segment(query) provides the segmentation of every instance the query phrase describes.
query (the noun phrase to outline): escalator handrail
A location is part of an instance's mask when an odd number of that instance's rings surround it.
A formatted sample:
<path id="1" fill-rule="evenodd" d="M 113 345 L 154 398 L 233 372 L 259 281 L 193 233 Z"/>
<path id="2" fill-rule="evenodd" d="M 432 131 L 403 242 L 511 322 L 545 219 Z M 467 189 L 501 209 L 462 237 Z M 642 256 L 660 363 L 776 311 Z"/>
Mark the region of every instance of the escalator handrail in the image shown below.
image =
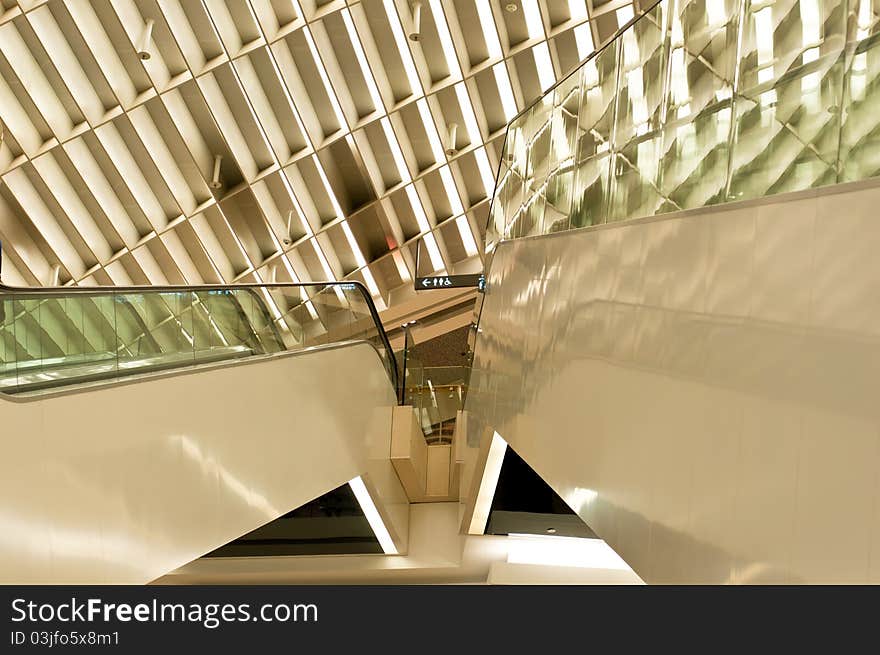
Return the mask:
<path id="1" fill-rule="evenodd" d="M 325 281 L 292 283 L 245 283 L 226 285 L 218 284 L 196 285 L 171 285 L 87 286 L 21 287 L 14 287 L 0 283 L 0 299 L 5 294 L 24 295 L 31 295 L 43 297 L 64 297 L 72 295 L 113 295 L 133 293 L 193 293 L 213 291 L 234 291 L 238 290 L 254 292 L 261 289 L 293 288 L 304 289 L 323 287 L 328 288 L 338 287 L 348 290 L 353 288 L 359 292 L 366 304 L 388 358 L 389 375 L 396 392 L 399 385 L 396 359 L 373 299 L 365 285 L 357 280 L 351 281 Z"/>

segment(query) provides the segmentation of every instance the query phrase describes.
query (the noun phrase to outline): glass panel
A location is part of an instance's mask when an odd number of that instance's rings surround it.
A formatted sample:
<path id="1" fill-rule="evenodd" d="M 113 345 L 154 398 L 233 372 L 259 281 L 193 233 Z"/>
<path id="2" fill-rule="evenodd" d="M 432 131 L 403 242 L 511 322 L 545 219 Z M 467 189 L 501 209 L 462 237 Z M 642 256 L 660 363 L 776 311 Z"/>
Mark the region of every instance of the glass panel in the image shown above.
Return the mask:
<path id="1" fill-rule="evenodd" d="M 295 349 L 332 342 L 365 339 L 376 345 L 394 382 L 397 368 L 380 324 L 375 322 L 373 300 L 357 284 L 341 283 L 330 285 L 244 286 L 221 288 L 139 289 L 135 291 L 100 290 L 0 292 L 0 390 L 7 392 L 32 391 L 141 373 Z"/>
<path id="2" fill-rule="evenodd" d="M 503 238 L 513 238 L 522 207 L 524 194 L 524 182 L 527 165 L 527 152 L 523 129 L 525 116 L 512 123 L 508 133 L 508 138 L 510 157 L 508 175 L 500 179 L 501 186 L 499 191 L 502 206 L 504 227 Z"/>
<path id="3" fill-rule="evenodd" d="M 676 0 L 669 24 L 669 82 L 665 95 L 662 159 L 659 166 L 659 190 L 665 201 L 659 212 L 699 207 L 723 201 L 726 193 L 729 164 L 729 145 L 731 125 L 731 102 L 735 73 L 740 3 L 736 0 Z"/>
<path id="4" fill-rule="evenodd" d="M 346 339 L 359 339 L 370 340 L 373 335 L 371 329 L 373 322 L 370 314 L 369 307 L 363 294 L 360 293 L 355 285 L 351 285 L 342 288 L 344 292 L 345 304 L 349 310 L 349 325 Z"/>
<path id="5" fill-rule="evenodd" d="M 109 295 L 72 297 L 68 301 L 79 301 L 82 308 L 82 323 L 81 328 L 86 340 L 92 346 L 92 351 L 98 358 L 107 360 L 114 369 L 118 366 L 118 359 L 116 348 L 115 302 L 113 297 Z"/>
<path id="6" fill-rule="evenodd" d="M 595 58 L 586 62 L 582 69 L 581 81 L 582 89 L 582 101 L 579 116 L 578 143 L 578 157 L 583 160 L 610 150 L 614 115 L 614 110 L 618 71 L 619 41 L 610 44 Z"/>
<path id="7" fill-rule="evenodd" d="M 528 154 L 524 189 L 526 206 L 524 211 L 520 216 L 516 230 L 516 236 L 521 237 L 530 236 L 541 233 L 546 196 L 546 189 L 551 163 L 551 121 L 553 106 L 553 94 L 544 97 L 531 109 L 525 114 L 526 118 L 523 130 L 523 136 Z"/>
<path id="8" fill-rule="evenodd" d="M 550 169 L 547 186 L 544 219 L 541 233 L 549 233 L 568 229 L 572 200 L 572 187 L 574 180 L 574 164 L 581 95 L 581 75 L 573 75 L 559 85 L 554 94 L 554 105 L 552 119 Z"/>
<path id="9" fill-rule="evenodd" d="M 638 137 L 624 146 L 614 154 L 612 167 L 613 179 L 612 201 L 609 211 L 609 221 L 613 221 L 654 215 L 662 207 L 668 203 L 660 194 L 658 186 L 660 150 L 663 135 L 657 131 L 647 135 Z"/>
<path id="10" fill-rule="evenodd" d="M 0 388 L 17 385 L 16 370 L 17 361 L 24 355 L 19 350 L 16 340 L 14 328 L 14 301 L 12 296 L 0 297 Z"/>
<path id="11" fill-rule="evenodd" d="M 638 19 L 511 125 L 492 213 L 497 239 L 515 238 L 790 191 L 880 175 L 880 112 L 874 111 L 880 86 L 873 83 L 880 69 L 880 0 L 664 0 Z M 549 141 L 543 132 L 547 109 L 552 104 Z M 578 120 L 572 134 L 572 115 L 577 106 Z"/>
<path id="12" fill-rule="evenodd" d="M 850 181 L 864 179 L 880 175 L 880 85 L 876 84 L 880 76 L 880 0 L 850 0 L 849 58 L 846 69 L 846 91 L 842 109 L 843 122 L 840 148 L 840 181 Z"/>
<path id="13" fill-rule="evenodd" d="M 668 45 L 665 26 L 668 2 L 653 8 L 623 34 L 620 40 L 620 72 L 613 143 L 615 152 L 612 167 L 611 201 L 608 214 L 610 221 L 652 215 L 665 203 L 658 187 L 662 134 L 659 130 L 661 123 Z"/>
<path id="14" fill-rule="evenodd" d="M 282 312 L 282 318 L 280 329 L 286 348 L 292 349 L 306 342 L 306 327 L 318 316 L 312 306 L 304 289 L 298 288 L 285 288 L 275 291 L 273 295 L 279 305 Z"/>
<path id="15" fill-rule="evenodd" d="M 313 343 L 326 343 L 332 340 L 333 332 L 346 334 L 345 326 L 340 327 L 339 307 L 340 299 L 338 295 L 332 291 L 328 293 L 326 289 L 318 288 L 310 290 L 310 303 L 316 314 L 316 318 L 308 324 L 306 330 L 306 341 Z M 344 294 L 341 300 L 344 302 Z"/>
<path id="16" fill-rule="evenodd" d="M 610 153 L 619 52 L 617 42 L 613 42 L 595 58 L 586 62 L 582 69 L 580 80 L 582 92 L 578 123 L 574 181 L 570 222 L 572 228 L 598 224 L 605 221 L 607 210 L 611 158 Z"/>
<path id="17" fill-rule="evenodd" d="M 276 320 L 281 317 L 281 313 L 269 289 L 265 288 L 236 290 L 233 299 L 239 309 L 240 324 L 242 328 L 247 327 L 248 332 L 247 336 L 255 351 L 264 352 L 276 352 L 283 348 L 283 341 L 277 330 Z"/>
<path id="18" fill-rule="evenodd" d="M 429 443 L 451 443 L 455 428 L 457 412 L 462 409 L 467 390 L 468 369 L 464 367 L 425 367 L 416 361 L 408 361 L 407 368 L 406 388 L 403 397 L 404 404 L 412 406 L 415 410 L 424 435 Z"/>
<path id="19" fill-rule="evenodd" d="M 605 221 L 606 205 L 608 196 L 610 169 L 612 158 L 609 153 L 596 157 L 591 157 L 583 161 L 578 161 L 576 169 L 570 223 L 571 228 L 576 228 L 599 224 Z"/>
<path id="20" fill-rule="evenodd" d="M 37 368 L 42 365 L 43 357 L 51 357 L 52 353 L 44 351 L 48 345 L 40 319 L 40 310 L 45 300 L 41 299 L 20 297 L 20 314 L 15 325 L 16 338 L 23 350 L 22 357 L 19 361 L 18 368 Z M 61 356 L 59 351 L 55 356 Z"/>
<path id="21" fill-rule="evenodd" d="M 620 37 L 620 74 L 618 85 L 616 115 L 614 130 L 614 145 L 623 146 L 639 136 L 655 131 L 659 127 L 662 114 L 662 103 L 665 85 L 668 44 L 665 25 L 667 3 L 654 7 Z"/>
<path id="22" fill-rule="evenodd" d="M 505 230 L 505 205 L 503 199 L 507 184 L 510 180 L 510 168 L 507 163 L 508 149 L 506 144 L 499 171 L 498 180 L 496 184 L 491 205 L 490 216 L 487 226 L 484 252 L 490 252 L 503 237 Z"/>
<path id="23" fill-rule="evenodd" d="M 659 185 L 664 202 L 657 213 L 705 206 L 721 202 L 725 199 L 727 177 L 731 123 L 730 100 L 719 103 L 714 103 L 695 116 L 667 124 L 663 129 L 663 149 L 659 169 L 660 180 Z"/>
<path id="24" fill-rule="evenodd" d="M 737 58 L 737 44 L 739 24 L 739 0 L 676 0 L 669 22 L 669 81 L 665 97 L 664 120 L 669 123 L 695 116 L 732 97 Z"/>
<path id="25" fill-rule="evenodd" d="M 813 187 L 835 181 L 839 134 L 838 120 L 842 94 L 845 5 L 841 0 L 804 0 L 797 2 L 750 3 L 746 11 L 740 69 L 740 86 L 735 103 L 735 129 L 732 157 L 731 199 L 756 198 L 770 194 Z"/>
<path id="26" fill-rule="evenodd" d="M 243 342 L 242 314 L 235 309 L 234 298 L 230 290 L 207 290 L 189 294 L 190 303 L 183 313 L 188 323 L 194 325 L 194 348 L 196 352 L 207 353 L 216 348 L 229 347 L 241 347 Z"/>

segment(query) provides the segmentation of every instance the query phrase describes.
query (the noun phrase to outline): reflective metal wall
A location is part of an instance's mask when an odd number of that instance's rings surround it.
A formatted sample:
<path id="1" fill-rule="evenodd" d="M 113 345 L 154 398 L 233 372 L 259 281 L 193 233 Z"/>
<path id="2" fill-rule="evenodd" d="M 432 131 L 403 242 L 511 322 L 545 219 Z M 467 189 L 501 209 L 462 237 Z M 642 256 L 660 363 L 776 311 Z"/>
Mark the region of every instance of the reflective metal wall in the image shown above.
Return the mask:
<path id="1" fill-rule="evenodd" d="M 494 256 L 484 303 L 467 406 L 474 431 L 495 430 L 649 583 L 880 582 L 880 275 L 880 184 L 859 183 L 635 221 L 501 243 Z"/>
<path id="2" fill-rule="evenodd" d="M 408 502 L 389 462 L 391 410 L 396 396 L 380 357 L 370 344 L 361 344 L 252 359 L 248 363 L 30 398 L 0 399 L 0 424 L 4 440 L 4 454 L 0 461 L 0 583 L 146 583 L 276 518 L 359 475 L 367 475 L 403 552 L 407 534 Z"/>

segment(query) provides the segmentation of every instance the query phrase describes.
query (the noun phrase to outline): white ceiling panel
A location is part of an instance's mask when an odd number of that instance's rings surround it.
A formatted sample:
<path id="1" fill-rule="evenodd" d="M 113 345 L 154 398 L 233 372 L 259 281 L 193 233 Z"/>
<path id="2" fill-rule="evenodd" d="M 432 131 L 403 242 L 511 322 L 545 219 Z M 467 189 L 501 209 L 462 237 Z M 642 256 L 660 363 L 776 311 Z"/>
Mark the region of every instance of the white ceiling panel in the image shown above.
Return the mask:
<path id="1" fill-rule="evenodd" d="M 613 34 L 622 1 L 564 0 L 51 0 L 44 2 L 4 0 L 0 14 L 0 234 L 4 252 L 4 282 L 18 284 L 224 283 L 348 279 L 365 281 L 382 309 L 389 306 L 393 289 L 412 283 L 414 244 L 426 239 L 435 264 L 453 272 L 466 263 L 471 270 L 479 250 L 506 122 Z"/>

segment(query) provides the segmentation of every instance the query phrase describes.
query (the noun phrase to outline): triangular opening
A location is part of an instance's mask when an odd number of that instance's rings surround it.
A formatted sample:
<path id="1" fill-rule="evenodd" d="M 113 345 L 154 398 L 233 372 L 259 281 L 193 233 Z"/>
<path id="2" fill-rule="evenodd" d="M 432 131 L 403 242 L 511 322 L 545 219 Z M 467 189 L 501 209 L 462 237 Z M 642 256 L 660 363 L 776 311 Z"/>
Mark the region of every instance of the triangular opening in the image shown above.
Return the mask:
<path id="1" fill-rule="evenodd" d="M 518 534 L 533 534 L 596 538 L 595 534 L 565 502 L 509 445 L 504 456 L 486 527 L 485 533 L 497 535 Z"/>
<path id="2" fill-rule="evenodd" d="M 239 557 L 383 553 L 382 549 L 349 484 L 345 484 L 207 554 L 206 557 Z"/>

